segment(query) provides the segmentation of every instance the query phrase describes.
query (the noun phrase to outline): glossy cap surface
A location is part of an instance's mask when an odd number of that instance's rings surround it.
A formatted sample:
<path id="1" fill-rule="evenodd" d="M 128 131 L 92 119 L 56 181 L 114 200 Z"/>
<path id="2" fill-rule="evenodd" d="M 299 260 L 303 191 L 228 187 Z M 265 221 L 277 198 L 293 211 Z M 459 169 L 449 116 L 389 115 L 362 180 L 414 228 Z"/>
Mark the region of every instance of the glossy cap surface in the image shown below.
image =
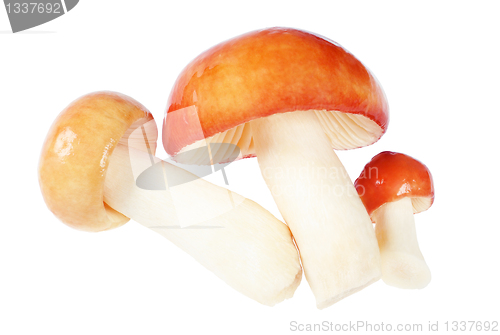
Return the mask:
<path id="1" fill-rule="evenodd" d="M 249 121 L 279 113 L 308 110 L 315 110 L 332 142 L 332 146 L 337 149 L 351 149 L 374 143 L 384 134 L 388 123 L 388 105 L 381 87 L 366 67 L 350 53 L 334 42 L 323 37 L 304 31 L 287 28 L 271 28 L 248 33 L 217 45 L 203 53 L 186 66 L 178 78 L 170 95 L 163 127 L 163 144 L 168 154 L 175 155 L 188 146 L 201 140 L 218 136 L 217 141 L 239 145 L 244 157 L 254 156 L 250 130 L 242 127 Z"/>
<path id="2" fill-rule="evenodd" d="M 112 92 L 97 92 L 78 98 L 60 113 L 52 125 L 48 133 L 43 146 L 39 163 L 39 182 L 44 199 L 49 209 L 64 223 L 76 229 L 88 231 L 100 231 L 118 227 L 126 223 L 129 219 L 103 202 L 103 187 L 109 160 L 114 148 L 125 133 L 133 124 L 138 125 L 153 120 L 152 116 L 146 108 L 128 96 Z"/>
<path id="3" fill-rule="evenodd" d="M 385 151 L 373 157 L 371 161 L 366 165 L 358 178 L 355 182 L 355 186 L 362 201 L 370 215 L 376 210 L 386 203 L 395 201 L 409 196 L 412 200 L 413 210 L 416 213 L 427 210 L 432 204 L 434 200 L 434 189 L 432 175 L 426 166 L 419 161 L 407 155 L 400 153 Z"/>

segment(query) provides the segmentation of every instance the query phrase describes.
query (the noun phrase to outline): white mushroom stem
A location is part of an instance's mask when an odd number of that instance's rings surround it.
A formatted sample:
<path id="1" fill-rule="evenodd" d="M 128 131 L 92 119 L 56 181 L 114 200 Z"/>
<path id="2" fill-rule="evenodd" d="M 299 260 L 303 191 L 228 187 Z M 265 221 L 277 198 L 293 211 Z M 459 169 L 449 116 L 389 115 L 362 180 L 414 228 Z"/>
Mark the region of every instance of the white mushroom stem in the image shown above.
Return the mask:
<path id="1" fill-rule="evenodd" d="M 114 150 L 110 159 L 105 181 L 104 200 L 109 206 L 167 238 L 235 289 L 253 299 L 265 305 L 273 305 L 292 296 L 301 279 L 301 269 L 297 252 L 289 228 L 256 203 L 199 178 L 165 190 L 148 190 L 139 188 L 136 184 L 131 163 L 135 166 L 151 166 L 151 156 L 144 152 L 126 147 L 120 144 Z M 169 183 L 192 180 L 193 176 L 189 172 L 162 161 L 163 174 Z M 189 225 L 181 224 L 187 220 Z"/>
<path id="2" fill-rule="evenodd" d="M 408 289 L 417 289 L 426 287 L 431 279 L 430 271 L 423 257 L 418 244 L 411 198 L 404 198 L 394 202 L 387 203 L 375 211 L 372 215 L 372 217 L 376 223 L 375 229 L 381 254 L 382 270 L 382 278 L 385 283 L 392 286 Z"/>
<path id="3" fill-rule="evenodd" d="M 300 252 L 305 275 L 315 296 L 318 308 L 324 308 L 380 279 L 380 256 L 372 223 L 345 169 L 335 153 L 314 111 L 299 111 L 291 113 L 278 114 L 252 121 L 251 124 L 255 149 L 262 174 L 286 222 L 292 231 Z"/>

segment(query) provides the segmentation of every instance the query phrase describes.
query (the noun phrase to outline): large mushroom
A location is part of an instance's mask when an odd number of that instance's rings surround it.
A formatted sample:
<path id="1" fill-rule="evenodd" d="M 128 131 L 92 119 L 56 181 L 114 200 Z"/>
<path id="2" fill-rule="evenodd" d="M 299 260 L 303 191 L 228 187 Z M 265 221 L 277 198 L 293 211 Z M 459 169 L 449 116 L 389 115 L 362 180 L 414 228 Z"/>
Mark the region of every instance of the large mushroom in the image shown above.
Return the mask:
<path id="1" fill-rule="evenodd" d="M 49 131 L 42 149 L 39 165 L 39 180 L 42 193 L 48 207 L 58 218 L 71 227 L 87 231 L 100 231 L 119 227 L 131 218 L 163 235 L 237 290 L 263 304 L 272 305 L 292 296 L 301 279 L 301 269 L 298 254 L 288 228 L 258 204 L 201 179 L 196 180 L 188 173 L 153 156 L 156 146 L 157 130 L 152 116 L 146 108 L 131 98 L 121 94 L 110 92 L 98 92 L 81 97 L 69 105 L 57 118 Z M 179 186 L 156 190 L 138 188 L 135 177 L 156 163 L 168 177 L 159 181 L 166 185 L 175 184 Z M 198 223 L 204 223 L 183 229 L 179 228 L 178 212 L 196 213 Z M 228 208 L 224 203 L 229 197 L 233 206 Z M 178 180 L 192 180 L 182 184 Z"/>
<path id="2" fill-rule="evenodd" d="M 367 210 L 375 224 L 375 229 L 381 255 L 383 281 L 389 285 L 401 288 L 412 289 L 424 288 L 431 280 L 430 271 L 420 250 L 417 239 L 414 215 L 430 208 L 434 200 L 434 190 L 432 176 L 427 167 L 419 161 L 407 155 L 400 153 L 385 151 L 375 156 L 365 167 L 355 183 L 356 188 Z"/>
<path id="3" fill-rule="evenodd" d="M 385 132 L 388 122 L 388 106 L 382 89 L 367 68 L 351 54 L 337 44 L 323 37 L 299 30 L 284 28 L 273 28 L 253 32 L 228 40 L 206 51 L 189 63 L 179 76 L 170 95 L 163 130 L 163 144 L 169 154 L 175 156 L 188 152 L 193 153 L 182 162 L 197 164 L 204 154 L 206 146 L 212 143 L 230 143 L 239 147 L 241 158 L 257 156 L 262 174 L 285 220 L 292 232 L 299 248 L 306 277 L 315 295 L 318 308 L 324 308 L 372 283 L 380 278 L 379 250 L 371 222 L 345 169 L 333 149 L 352 149 L 369 145 L 377 141 Z M 230 150 L 211 152 L 214 163 L 225 162 L 234 152 Z"/>

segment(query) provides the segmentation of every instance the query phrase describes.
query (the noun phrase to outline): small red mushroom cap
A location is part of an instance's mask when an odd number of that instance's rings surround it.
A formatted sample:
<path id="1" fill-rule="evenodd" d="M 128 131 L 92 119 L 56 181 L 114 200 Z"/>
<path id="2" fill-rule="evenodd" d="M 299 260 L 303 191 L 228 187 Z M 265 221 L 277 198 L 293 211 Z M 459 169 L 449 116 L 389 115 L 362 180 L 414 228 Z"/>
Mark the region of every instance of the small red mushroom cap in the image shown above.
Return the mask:
<path id="1" fill-rule="evenodd" d="M 425 165 L 419 161 L 405 154 L 387 151 L 384 151 L 373 157 L 371 161 L 366 165 L 358 178 L 355 182 L 355 186 L 358 193 L 370 216 L 379 208 L 386 203 L 396 201 L 409 196 L 412 200 L 413 212 L 418 213 L 427 210 L 432 204 L 434 200 L 434 187 L 431 173 Z"/>

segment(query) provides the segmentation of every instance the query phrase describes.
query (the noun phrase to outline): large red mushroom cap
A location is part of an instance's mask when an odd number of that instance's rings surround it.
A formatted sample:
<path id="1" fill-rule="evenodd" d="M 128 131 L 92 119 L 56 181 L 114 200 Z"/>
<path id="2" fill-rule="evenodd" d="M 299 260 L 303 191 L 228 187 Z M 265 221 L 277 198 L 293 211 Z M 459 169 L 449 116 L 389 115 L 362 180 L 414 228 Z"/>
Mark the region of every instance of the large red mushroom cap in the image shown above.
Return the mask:
<path id="1" fill-rule="evenodd" d="M 204 52 L 186 66 L 178 78 L 170 95 L 163 128 L 163 144 L 168 154 L 173 155 L 206 145 L 205 138 L 211 143 L 230 143 L 240 148 L 242 158 L 255 156 L 249 121 L 279 113 L 314 110 L 331 142 L 334 149 L 349 149 L 361 147 L 374 143 L 385 133 L 388 123 L 388 105 L 382 89 L 370 71 L 348 51 L 329 39 L 304 31 L 287 28 L 271 28 L 248 33 L 219 44 Z M 228 159 L 232 152 L 225 147 L 226 154 L 213 155 L 220 162 Z"/>
<path id="2" fill-rule="evenodd" d="M 434 200 L 434 189 L 432 175 L 426 166 L 419 161 L 405 154 L 387 151 L 384 151 L 373 157 L 371 161 L 365 166 L 361 174 L 355 182 L 355 186 L 358 193 L 370 216 L 379 208 L 386 203 L 396 201 L 409 196 L 412 200 L 413 212 L 418 213 L 427 210 L 432 204 Z"/>

